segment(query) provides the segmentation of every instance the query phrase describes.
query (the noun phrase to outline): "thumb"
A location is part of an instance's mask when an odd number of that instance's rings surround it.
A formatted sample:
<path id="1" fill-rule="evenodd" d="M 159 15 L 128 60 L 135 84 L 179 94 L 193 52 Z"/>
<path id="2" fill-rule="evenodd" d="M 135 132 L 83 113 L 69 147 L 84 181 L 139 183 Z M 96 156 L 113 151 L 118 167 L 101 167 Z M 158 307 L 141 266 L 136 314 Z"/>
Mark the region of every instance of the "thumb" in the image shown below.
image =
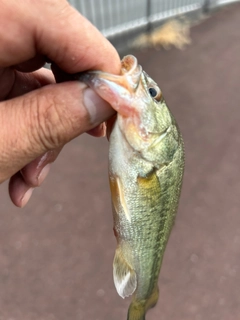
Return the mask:
<path id="1" fill-rule="evenodd" d="M 80 134 L 93 128 L 114 114 L 113 110 L 108 103 L 103 100 L 84 84 L 79 82 L 66 82 L 64 83 L 49 85 L 16 98 L 9 100 L 0 103 L 0 173 L 0 183 L 7 179 L 37 157 L 50 150 L 58 148 Z"/>

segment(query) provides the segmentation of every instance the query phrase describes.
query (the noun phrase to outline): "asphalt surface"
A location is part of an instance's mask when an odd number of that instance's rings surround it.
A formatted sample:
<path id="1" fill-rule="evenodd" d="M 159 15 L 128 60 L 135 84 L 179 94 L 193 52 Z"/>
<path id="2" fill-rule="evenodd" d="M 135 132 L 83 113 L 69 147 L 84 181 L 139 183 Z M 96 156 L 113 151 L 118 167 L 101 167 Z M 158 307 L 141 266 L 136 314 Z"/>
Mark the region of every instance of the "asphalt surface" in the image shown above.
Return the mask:
<path id="1" fill-rule="evenodd" d="M 177 219 L 168 244 L 159 281 L 160 289 L 160 299 L 156 307 L 148 313 L 147 320 L 235 320 L 240 318 L 240 168 L 240 34 L 239 30 L 240 8 L 238 3 L 222 10 L 192 29 L 192 44 L 183 51 L 175 49 L 167 51 L 148 50 L 134 53 L 144 68 L 160 85 L 167 101 L 177 120 L 184 136 L 186 151 L 186 169 L 182 194 Z M 108 142 L 104 139 L 97 139 L 84 135 L 66 146 L 43 186 L 35 190 L 33 198 L 24 210 L 17 209 L 9 201 L 5 183 L 0 188 L 0 320 L 125 320 L 130 299 L 122 300 L 116 293 L 112 279 L 112 261 L 116 244 L 112 229 L 112 220 L 107 171 Z"/>

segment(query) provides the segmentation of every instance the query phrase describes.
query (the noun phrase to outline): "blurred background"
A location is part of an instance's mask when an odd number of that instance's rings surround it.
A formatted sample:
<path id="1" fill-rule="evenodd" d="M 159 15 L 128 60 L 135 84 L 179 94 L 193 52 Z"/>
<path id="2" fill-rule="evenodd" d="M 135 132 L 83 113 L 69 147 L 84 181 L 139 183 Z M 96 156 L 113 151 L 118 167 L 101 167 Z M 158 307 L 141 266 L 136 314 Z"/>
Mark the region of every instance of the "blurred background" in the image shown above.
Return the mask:
<path id="1" fill-rule="evenodd" d="M 108 1 L 104 0 L 76 0 L 70 2 L 103 32 L 116 46 L 121 54 L 130 53 L 135 55 L 144 69 L 160 86 L 171 110 L 177 119 L 185 140 L 186 158 L 186 168 L 181 200 L 176 221 L 166 251 L 160 276 L 160 298 L 157 306 L 148 313 L 147 320 L 237 320 L 240 314 L 240 172 L 240 87 L 240 2 L 235 1 L 151 0 Z M 66 146 L 57 161 L 52 166 L 51 173 L 42 187 L 36 189 L 30 203 L 23 209 L 14 208 L 8 197 L 6 183 L 0 186 L 0 320 L 86 320 L 125 320 L 130 299 L 122 300 L 116 293 L 112 279 L 112 262 L 116 243 L 113 235 L 111 205 L 107 171 L 108 143 L 104 138 L 98 139 L 83 135 Z"/>

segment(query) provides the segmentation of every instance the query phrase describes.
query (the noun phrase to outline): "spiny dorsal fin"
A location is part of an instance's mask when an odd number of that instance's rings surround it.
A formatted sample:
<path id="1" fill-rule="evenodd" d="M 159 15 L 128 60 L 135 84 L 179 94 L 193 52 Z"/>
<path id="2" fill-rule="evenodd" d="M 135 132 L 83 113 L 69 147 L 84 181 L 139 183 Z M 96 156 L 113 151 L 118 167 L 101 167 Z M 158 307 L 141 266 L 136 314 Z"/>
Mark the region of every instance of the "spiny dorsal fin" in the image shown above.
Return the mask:
<path id="1" fill-rule="evenodd" d="M 115 286 L 117 291 L 119 295 L 123 298 L 127 297 L 133 294 L 133 293 L 136 289 L 137 285 L 137 282 L 136 273 L 126 261 L 122 253 L 120 248 L 117 248 L 116 251 L 113 263 L 113 277 Z"/>

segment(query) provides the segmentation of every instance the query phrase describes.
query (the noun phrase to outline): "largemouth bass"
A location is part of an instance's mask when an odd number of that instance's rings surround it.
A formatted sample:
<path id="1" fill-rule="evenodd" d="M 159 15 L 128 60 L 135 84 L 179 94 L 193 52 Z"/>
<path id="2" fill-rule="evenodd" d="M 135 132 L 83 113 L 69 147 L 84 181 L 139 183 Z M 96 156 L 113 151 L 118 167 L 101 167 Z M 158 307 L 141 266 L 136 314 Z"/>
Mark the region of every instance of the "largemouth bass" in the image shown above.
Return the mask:
<path id="1" fill-rule="evenodd" d="M 178 205 L 184 168 L 184 156 L 183 141 L 176 122 L 168 108 L 158 85 L 143 71 L 136 58 L 130 55 L 123 58 L 122 62 L 121 75 L 117 76 L 99 71 L 91 71 L 81 76 L 81 80 L 91 87 L 117 111 L 117 117 L 110 136 L 109 163 L 109 176 L 113 205 L 114 231 L 117 241 L 117 247 L 113 264 L 113 278 L 117 292 L 123 298 L 133 295 L 132 301 L 128 311 L 128 320 L 144 320 L 146 311 L 157 303 L 158 297 L 158 279 L 164 252 L 174 220 Z"/>

